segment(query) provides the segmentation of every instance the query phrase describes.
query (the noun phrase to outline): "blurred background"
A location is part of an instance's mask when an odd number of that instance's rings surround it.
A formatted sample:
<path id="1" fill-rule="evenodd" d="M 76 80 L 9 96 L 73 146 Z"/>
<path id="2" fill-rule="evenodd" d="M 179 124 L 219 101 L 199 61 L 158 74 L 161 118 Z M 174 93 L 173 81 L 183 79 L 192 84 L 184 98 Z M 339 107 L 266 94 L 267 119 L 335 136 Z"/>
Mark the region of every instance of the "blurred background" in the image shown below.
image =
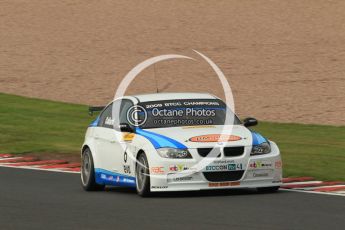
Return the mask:
<path id="1" fill-rule="evenodd" d="M 341 125 L 345 125 L 345 1 L 313 1 L 301 0 L 281 1 L 277 0 L 229 1 L 159 1 L 61 0 L 57 1 L 33 0 L 1 0 L 0 8 L 0 92 L 59 101 L 83 104 L 105 104 L 113 98 L 116 87 L 128 71 L 140 62 L 153 56 L 165 54 L 180 54 L 195 57 L 198 61 L 177 60 L 162 62 L 156 65 L 156 74 L 160 91 L 165 92 L 186 91 L 209 92 L 223 98 L 223 92 L 215 74 L 206 63 L 193 53 L 192 49 L 198 50 L 213 60 L 223 71 L 230 83 L 234 94 L 236 112 L 241 116 L 254 116 L 261 120 L 285 122 Z M 128 90 L 128 94 L 156 92 L 152 68 L 148 68 L 133 83 Z"/>
<path id="2" fill-rule="evenodd" d="M 298 0 L 282 1 L 278 0 L 216 1 L 174 1 L 48 0 L 1 0 L 0 8 L 0 153 L 25 154 L 43 159 L 63 158 L 79 162 L 79 154 L 86 128 L 94 118 L 87 115 L 87 105 L 104 105 L 113 99 L 116 88 L 127 72 L 139 63 L 151 57 L 166 54 L 179 54 L 193 57 L 197 60 L 172 60 L 161 62 L 143 71 L 128 88 L 127 94 L 156 93 L 155 71 L 159 92 L 208 92 L 223 97 L 221 85 L 214 71 L 193 50 L 198 50 L 214 61 L 223 71 L 232 87 L 235 103 L 235 112 L 242 118 L 251 116 L 259 119 L 259 125 L 253 129 L 277 143 L 281 151 L 284 165 L 284 176 L 310 176 L 323 180 L 345 180 L 345 13 L 345 0 Z"/>

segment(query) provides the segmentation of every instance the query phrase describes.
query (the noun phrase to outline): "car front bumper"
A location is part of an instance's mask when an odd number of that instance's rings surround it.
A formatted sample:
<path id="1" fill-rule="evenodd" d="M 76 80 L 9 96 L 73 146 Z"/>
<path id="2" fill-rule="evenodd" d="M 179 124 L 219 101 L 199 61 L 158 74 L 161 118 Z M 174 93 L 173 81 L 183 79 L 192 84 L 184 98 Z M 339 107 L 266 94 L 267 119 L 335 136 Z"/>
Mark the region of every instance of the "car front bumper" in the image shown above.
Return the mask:
<path id="1" fill-rule="evenodd" d="M 244 188 L 274 187 L 282 185 L 282 163 L 279 150 L 275 144 L 273 144 L 272 152 L 268 154 L 253 156 L 249 156 L 248 151 L 245 156 L 238 158 L 217 159 L 218 165 L 222 165 L 230 163 L 235 165 L 240 164 L 243 168 L 236 170 L 225 170 L 217 171 L 217 169 L 222 169 L 222 167 L 213 167 L 216 170 L 208 171 L 204 168 L 201 170 L 194 170 L 195 162 L 184 161 L 182 164 L 179 160 L 158 163 L 165 173 L 150 175 L 151 192 L 178 191 L 208 190 L 217 189 Z"/>

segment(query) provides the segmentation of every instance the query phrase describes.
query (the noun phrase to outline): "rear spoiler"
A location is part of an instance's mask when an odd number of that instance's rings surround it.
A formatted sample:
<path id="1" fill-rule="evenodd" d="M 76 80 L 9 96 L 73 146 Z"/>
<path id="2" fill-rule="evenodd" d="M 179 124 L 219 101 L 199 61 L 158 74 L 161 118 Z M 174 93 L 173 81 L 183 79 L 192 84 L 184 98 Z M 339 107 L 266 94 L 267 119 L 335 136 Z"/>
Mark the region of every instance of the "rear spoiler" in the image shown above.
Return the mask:
<path id="1" fill-rule="evenodd" d="M 90 116 L 92 116 L 94 112 L 102 111 L 105 107 L 106 106 L 89 106 L 89 107 L 88 111 Z"/>

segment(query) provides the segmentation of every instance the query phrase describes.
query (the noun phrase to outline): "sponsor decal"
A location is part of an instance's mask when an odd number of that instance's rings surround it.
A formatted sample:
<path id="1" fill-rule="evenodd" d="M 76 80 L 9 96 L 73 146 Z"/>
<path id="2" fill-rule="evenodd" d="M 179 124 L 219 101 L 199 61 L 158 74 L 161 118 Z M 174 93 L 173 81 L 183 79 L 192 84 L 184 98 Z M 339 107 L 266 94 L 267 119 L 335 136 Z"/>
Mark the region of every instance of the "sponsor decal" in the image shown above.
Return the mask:
<path id="1" fill-rule="evenodd" d="M 270 168 L 272 167 L 272 163 L 269 161 L 255 161 L 251 163 L 250 162 L 249 167 L 252 168 L 256 169 L 265 168 Z"/>
<path id="2" fill-rule="evenodd" d="M 179 182 L 186 181 L 191 181 L 193 177 L 191 176 L 188 176 L 184 177 L 173 177 L 173 181 Z"/>
<path id="3" fill-rule="evenodd" d="M 272 178 L 273 176 L 273 174 L 274 170 L 272 169 L 257 169 L 253 170 L 249 170 L 246 175 L 246 179 L 259 179 L 263 178 L 261 179 Z"/>
<path id="4" fill-rule="evenodd" d="M 164 167 L 160 166 L 158 167 L 151 167 L 150 170 L 151 174 L 164 174 L 165 172 L 164 171 Z"/>
<path id="5" fill-rule="evenodd" d="M 133 179 L 127 178 L 123 178 L 123 182 L 128 183 L 133 183 L 131 184 L 135 183 L 135 180 Z"/>
<path id="6" fill-rule="evenodd" d="M 105 124 L 111 126 L 113 126 L 115 123 L 115 119 L 111 119 L 111 117 L 106 117 Z"/>
<path id="7" fill-rule="evenodd" d="M 237 164 L 233 163 L 232 164 L 218 165 L 212 165 L 206 166 L 206 171 L 231 171 L 242 170 L 243 168 L 242 164 L 240 163 Z"/>
<path id="8" fill-rule="evenodd" d="M 134 133 L 124 133 L 122 137 L 123 141 L 132 141 L 134 139 L 135 135 Z"/>
<path id="9" fill-rule="evenodd" d="M 269 173 L 267 172 L 253 172 L 253 177 L 268 177 L 269 175 Z"/>
<path id="10" fill-rule="evenodd" d="M 128 176 L 120 174 L 110 172 L 103 169 L 96 168 L 95 171 L 96 181 L 97 181 L 101 183 L 110 184 L 115 185 L 113 184 L 119 185 L 123 185 L 125 184 L 131 186 L 135 186 L 135 178 L 133 177 Z"/>
<path id="11" fill-rule="evenodd" d="M 193 176 L 189 174 L 177 173 L 170 173 L 167 175 L 167 179 L 168 183 L 175 182 L 182 182 L 191 181 L 193 180 Z"/>
<path id="12" fill-rule="evenodd" d="M 189 141 L 194 142 L 224 142 L 237 141 L 242 139 L 241 137 L 233 135 L 229 135 L 213 134 L 208 134 L 210 135 L 205 135 L 197 136 L 190 138 Z"/>
<path id="13" fill-rule="evenodd" d="M 127 174 L 131 174 L 131 170 L 130 165 L 123 165 L 124 173 Z"/>
<path id="14" fill-rule="evenodd" d="M 134 184 L 132 183 L 135 183 L 135 180 L 133 179 L 128 178 L 124 177 L 116 176 L 117 177 L 111 176 L 107 176 L 103 174 L 102 173 L 101 178 L 108 181 L 117 182 L 130 183 Z"/>
<path id="15" fill-rule="evenodd" d="M 101 174 L 100 178 L 101 176 L 101 179 L 109 181 L 114 181 L 119 182 L 115 180 L 114 176 L 111 175 Z"/>
<path id="16" fill-rule="evenodd" d="M 151 186 L 152 189 L 166 189 L 169 187 L 167 186 Z"/>
<path id="17" fill-rule="evenodd" d="M 189 168 L 188 166 L 181 164 L 176 164 L 178 165 L 173 165 L 169 166 L 169 170 L 171 171 L 178 172 L 186 170 L 190 169 Z"/>
<path id="18" fill-rule="evenodd" d="M 218 164 L 222 164 L 235 163 L 235 160 L 214 160 L 213 163 Z"/>
<path id="19" fill-rule="evenodd" d="M 164 102 L 157 103 L 159 102 L 155 102 L 155 104 L 153 104 L 150 102 L 147 104 L 145 104 L 145 108 L 148 109 L 158 108 L 165 107 L 175 107 L 198 106 L 216 106 L 216 107 L 220 106 L 220 103 L 217 101 L 189 101 L 185 100 L 187 101 L 169 101 L 162 103 Z"/>
<path id="20" fill-rule="evenodd" d="M 276 161 L 275 164 L 275 168 L 278 169 L 282 168 L 282 161 Z"/>
<path id="21" fill-rule="evenodd" d="M 236 186 L 240 185 L 240 182 L 211 182 L 213 183 L 209 183 L 208 186 L 209 187 L 225 187 L 232 186 Z"/>

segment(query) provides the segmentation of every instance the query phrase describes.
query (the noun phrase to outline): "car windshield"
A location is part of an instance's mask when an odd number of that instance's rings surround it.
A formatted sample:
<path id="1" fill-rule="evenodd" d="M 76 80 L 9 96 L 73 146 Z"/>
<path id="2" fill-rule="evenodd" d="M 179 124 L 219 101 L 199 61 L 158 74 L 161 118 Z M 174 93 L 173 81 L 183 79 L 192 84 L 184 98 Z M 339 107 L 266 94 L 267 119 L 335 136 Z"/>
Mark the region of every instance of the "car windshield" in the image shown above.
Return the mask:
<path id="1" fill-rule="evenodd" d="M 220 125 L 224 125 L 225 123 L 226 114 L 228 114 L 228 120 L 233 124 L 241 124 L 241 123 L 237 116 L 226 106 L 224 102 L 218 99 L 186 99 L 182 100 L 169 100 L 159 101 L 143 102 L 138 104 L 139 108 L 137 116 L 140 122 L 139 127 L 144 129 L 157 128 L 177 127 L 184 126 Z"/>

